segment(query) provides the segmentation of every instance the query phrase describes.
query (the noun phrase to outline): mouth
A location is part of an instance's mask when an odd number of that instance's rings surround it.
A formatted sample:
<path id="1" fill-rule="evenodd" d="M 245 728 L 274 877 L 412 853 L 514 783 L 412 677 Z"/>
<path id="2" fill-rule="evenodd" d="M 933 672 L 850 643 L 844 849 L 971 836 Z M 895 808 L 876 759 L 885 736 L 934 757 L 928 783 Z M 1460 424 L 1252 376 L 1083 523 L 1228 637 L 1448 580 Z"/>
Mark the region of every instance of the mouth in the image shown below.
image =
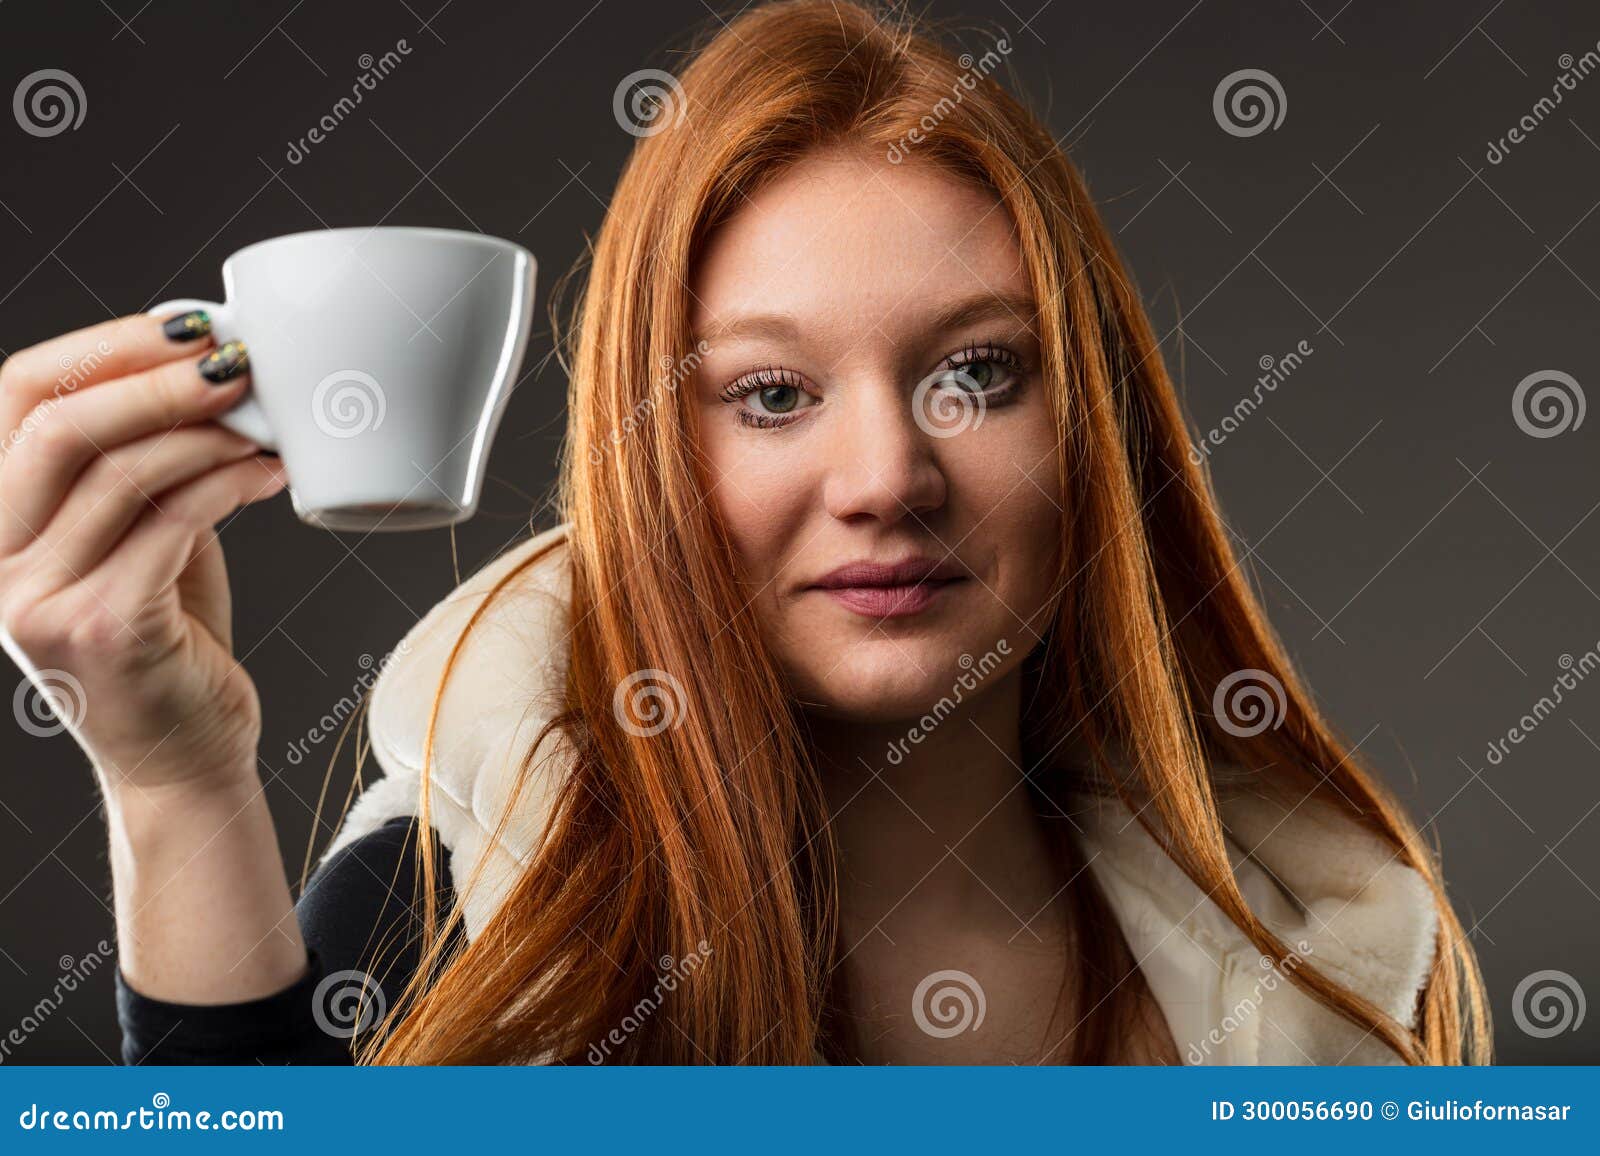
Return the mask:
<path id="1" fill-rule="evenodd" d="M 930 558 L 914 557 L 894 563 L 863 561 L 850 563 L 831 572 L 807 588 L 820 591 L 848 610 L 873 619 L 900 618 L 924 612 L 946 598 L 950 589 L 969 580 L 967 572 L 952 560 L 940 561 Z"/>

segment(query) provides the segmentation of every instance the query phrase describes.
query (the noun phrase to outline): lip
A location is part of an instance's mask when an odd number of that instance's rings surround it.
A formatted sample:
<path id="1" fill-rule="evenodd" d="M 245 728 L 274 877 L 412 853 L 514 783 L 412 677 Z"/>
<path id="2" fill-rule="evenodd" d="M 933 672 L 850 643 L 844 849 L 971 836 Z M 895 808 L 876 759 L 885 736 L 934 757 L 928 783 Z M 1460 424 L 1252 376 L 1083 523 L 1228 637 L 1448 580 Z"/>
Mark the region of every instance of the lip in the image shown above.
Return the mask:
<path id="1" fill-rule="evenodd" d="M 848 610 L 873 619 L 899 618 L 919 613 L 934 605 L 944 597 L 949 588 L 966 580 L 967 572 L 952 560 L 941 561 L 925 557 L 912 557 L 889 563 L 866 560 L 852 562 L 838 568 L 816 581 L 807 588 L 822 591 Z"/>

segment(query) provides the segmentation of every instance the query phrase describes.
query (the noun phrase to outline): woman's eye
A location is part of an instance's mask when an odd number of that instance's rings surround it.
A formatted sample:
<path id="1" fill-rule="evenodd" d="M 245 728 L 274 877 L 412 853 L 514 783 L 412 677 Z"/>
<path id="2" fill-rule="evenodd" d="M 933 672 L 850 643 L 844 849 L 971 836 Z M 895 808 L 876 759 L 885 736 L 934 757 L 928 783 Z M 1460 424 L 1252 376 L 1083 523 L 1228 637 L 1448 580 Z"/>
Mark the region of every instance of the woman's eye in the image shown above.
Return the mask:
<path id="1" fill-rule="evenodd" d="M 800 404 L 801 391 L 792 385 L 776 385 L 761 388 L 749 395 L 750 400 L 759 401 L 761 408 L 757 411 L 772 414 L 784 414 L 792 411 Z"/>
<path id="2" fill-rule="evenodd" d="M 978 391 L 988 390 L 992 379 L 998 375 L 994 363 L 986 360 L 979 360 L 960 366 L 955 377 L 956 383 L 963 388 Z"/>
<path id="3" fill-rule="evenodd" d="M 799 420 L 803 410 L 819 404 L 819 400 L 800 385 L 772 377 L 746 379 L 731 386 L 723 395 L 726 401 L 737 403 L 736 417 L 743 424 L 760 428 L 773 428 Z"/>
<path id="4" fill-rule="evenodd" d="M 1002 389 L 1013 383 L 1019 375 L 1015 367 L 998 358 L 982 357 L 950 365 L 943 377 L 946 386 L 971 393 L 986 393 Z"/>

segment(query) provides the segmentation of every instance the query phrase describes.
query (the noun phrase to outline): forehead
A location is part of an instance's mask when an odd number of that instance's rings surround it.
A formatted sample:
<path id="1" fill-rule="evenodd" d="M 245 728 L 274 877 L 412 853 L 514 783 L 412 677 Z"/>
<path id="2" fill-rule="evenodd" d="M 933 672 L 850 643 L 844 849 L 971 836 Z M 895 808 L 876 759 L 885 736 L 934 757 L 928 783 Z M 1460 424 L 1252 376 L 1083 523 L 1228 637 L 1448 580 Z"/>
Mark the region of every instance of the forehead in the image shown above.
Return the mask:
<path id="1" fill-rule="evenodd" d="M 1026 297 L 1029 288 L 1009 216 L 993 194 L 937 166 L 914 159 L 898 164 L 859 153 L 827 152 L 802 158 L 761 188 L 711 235 L 692 275 L 691 323 L 697 333 L 741 315 L 783 313 L 812 325 L 838 324 L 847 326 L 911 324 L 957 294 L 964 297 L 985 290 L 1004 297 Z"/>

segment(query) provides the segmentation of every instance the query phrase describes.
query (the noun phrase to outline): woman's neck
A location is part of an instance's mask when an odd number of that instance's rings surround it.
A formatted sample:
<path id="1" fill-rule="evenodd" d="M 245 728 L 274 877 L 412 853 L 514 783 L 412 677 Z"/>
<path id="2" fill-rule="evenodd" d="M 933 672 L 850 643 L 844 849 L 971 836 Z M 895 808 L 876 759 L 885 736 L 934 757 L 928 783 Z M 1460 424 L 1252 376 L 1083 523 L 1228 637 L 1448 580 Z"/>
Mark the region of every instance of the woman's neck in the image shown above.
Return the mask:
<path id="1" fill-rule="evenodd" d="M 944 717 L 873 723 L 812 718 L 812 741 L 839 852 L 841 933 L 844 947 L 877 930 L 892 913 L 904 918 L 963 918 L 969 930 L 988 925 L 1008 936 L 1028 929 L 1061 886 L 1060 865 L 1037 813 L 1035 798 L 1025 781 L 1020 732 L 1022 676 L 1017 670 Z"/>

